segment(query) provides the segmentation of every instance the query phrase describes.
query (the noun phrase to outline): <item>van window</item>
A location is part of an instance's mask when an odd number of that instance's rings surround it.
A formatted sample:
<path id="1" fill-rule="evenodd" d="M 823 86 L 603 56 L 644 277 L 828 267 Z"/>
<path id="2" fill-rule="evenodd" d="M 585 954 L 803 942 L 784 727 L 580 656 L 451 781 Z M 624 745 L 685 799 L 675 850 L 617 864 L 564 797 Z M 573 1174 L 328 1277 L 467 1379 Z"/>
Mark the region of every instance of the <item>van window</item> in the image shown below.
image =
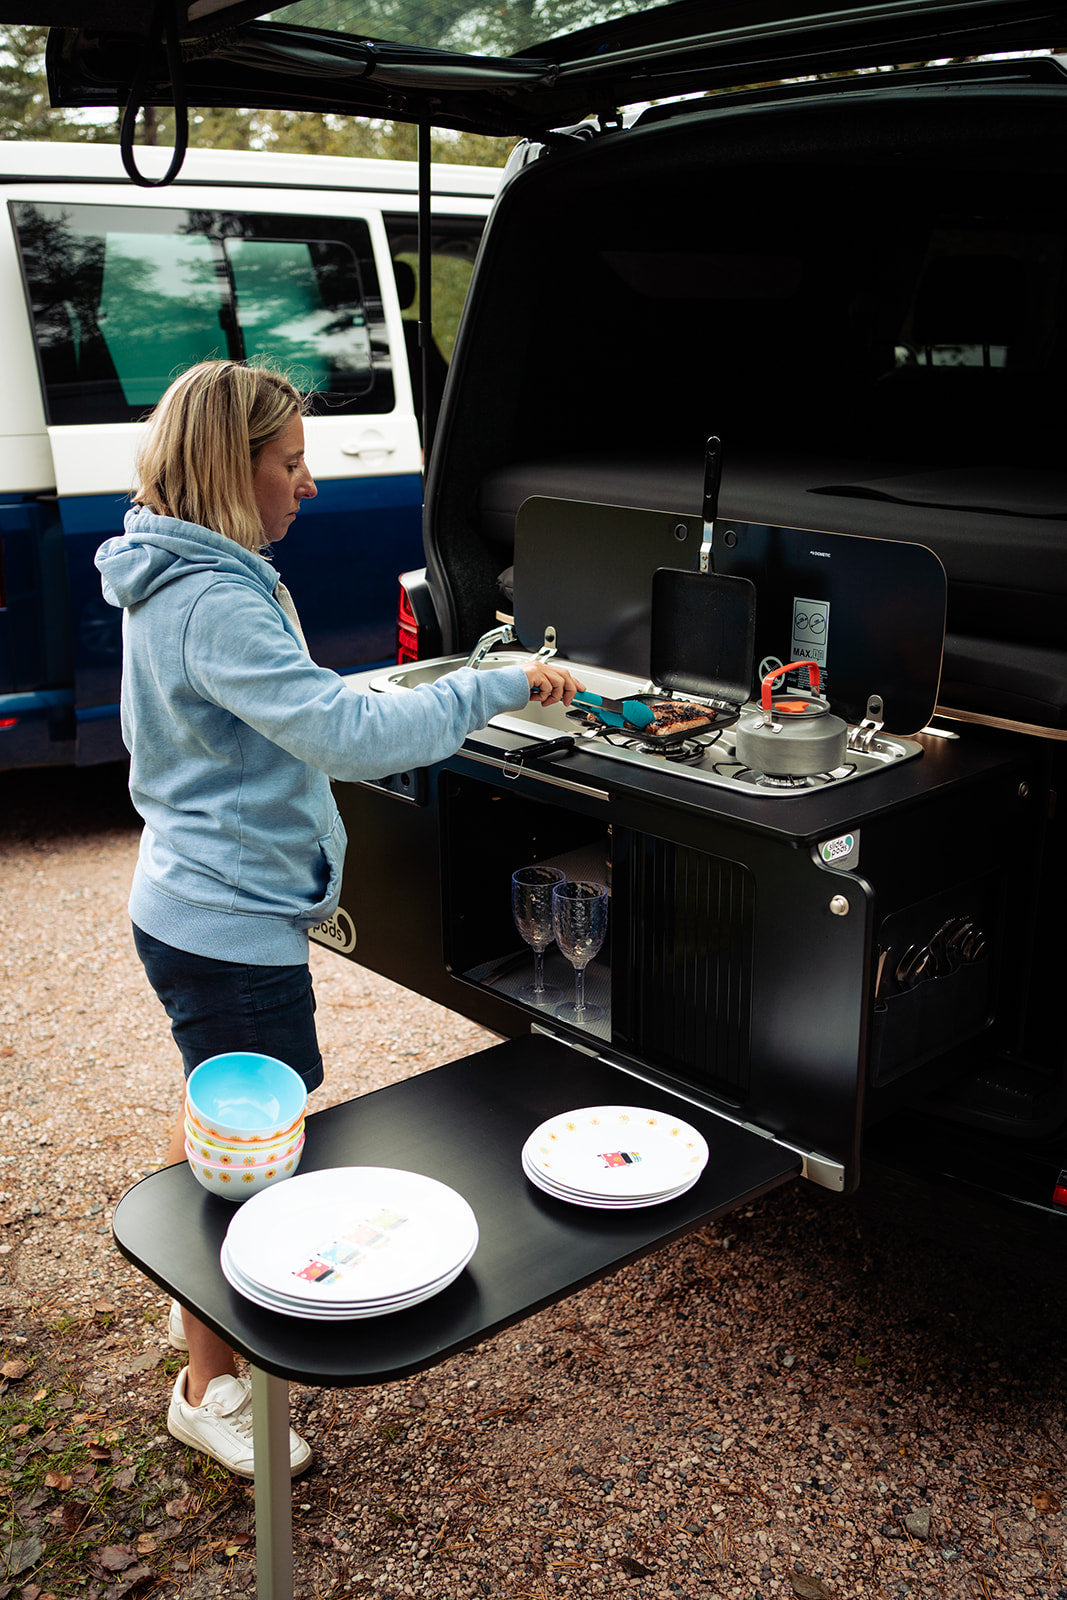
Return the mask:
<path id="1" fill-rule="evenodd" d="M 269 363 L 315 395 L 312 411 L 381 414 L 394 409 L 392 369 L 369 230 L 364 220 L 272 216 L 164 208 L 19 202 L 11 202 L 50 424 L 121 422 L 141 419 L 178 373 L 197 361 L 219 357 Z"/>

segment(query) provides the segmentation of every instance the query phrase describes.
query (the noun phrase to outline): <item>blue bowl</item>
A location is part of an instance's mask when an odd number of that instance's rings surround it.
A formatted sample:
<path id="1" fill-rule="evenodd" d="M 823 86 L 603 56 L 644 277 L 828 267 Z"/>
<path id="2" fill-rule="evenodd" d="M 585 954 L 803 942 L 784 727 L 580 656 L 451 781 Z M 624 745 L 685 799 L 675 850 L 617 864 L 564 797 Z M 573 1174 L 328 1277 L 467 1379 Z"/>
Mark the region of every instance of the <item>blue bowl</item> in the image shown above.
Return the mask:
<path id="1" fill-rule="evenodd" d="M 303 1115 L 308 1092 L 303 1080 L 291 1067 L 272 1057 L 249 1052 L 234 1052 L 210 1058 L 195 1068 L 188 1078 L 186 1088 L 188 1105 L 196 1120 L 211 1134 L 224 1138 L 261 1137 L 268 1132 L 285 1130 Z"/>

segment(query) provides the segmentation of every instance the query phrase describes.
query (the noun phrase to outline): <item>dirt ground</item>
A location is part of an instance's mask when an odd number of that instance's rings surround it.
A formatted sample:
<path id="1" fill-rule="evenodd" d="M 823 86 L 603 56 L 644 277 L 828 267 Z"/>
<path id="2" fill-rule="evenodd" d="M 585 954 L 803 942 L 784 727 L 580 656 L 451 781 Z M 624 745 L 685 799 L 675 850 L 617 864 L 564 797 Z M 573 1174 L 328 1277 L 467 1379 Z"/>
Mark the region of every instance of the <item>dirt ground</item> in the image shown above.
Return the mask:
<path id="1" fill-rule="evenodd" d="M 923 1243 L 891 1212 L 795 1184 L 419 1377 L 369 1391 L 292 1389 L 294 1422 L 316 1449 L 314 1469 L 293 1485 L 297 1593 L 304 1597 L 526 1600 L 628 1594 L 639 1600 L 898 1600 L 1067 1600 L 1064 1545 L 1067 1452 L 1062 1369 L 1067 1293 L 1015 1272 L 1008 1252 L 982 1264 L 948 1240 Z M 253 1490 L 171 1441 L 162 1418 L 179 1359 L 165 1344 L 166 1303 L 114 1249 L 109 1213 L 126 1186 L 158 1165 L 182 1094 L 176 1051 L 132 949 L 124 905 L 139 833 L 117 770 L 4 774 L 0 813 L 0 1600 L 145 1597 L 209 1600 L 254 1591 Z M 492 1043 L 482 1030 L 318 948 L 313 957 L 327 1083 L 314 1105 L 346 1099 Z"/>

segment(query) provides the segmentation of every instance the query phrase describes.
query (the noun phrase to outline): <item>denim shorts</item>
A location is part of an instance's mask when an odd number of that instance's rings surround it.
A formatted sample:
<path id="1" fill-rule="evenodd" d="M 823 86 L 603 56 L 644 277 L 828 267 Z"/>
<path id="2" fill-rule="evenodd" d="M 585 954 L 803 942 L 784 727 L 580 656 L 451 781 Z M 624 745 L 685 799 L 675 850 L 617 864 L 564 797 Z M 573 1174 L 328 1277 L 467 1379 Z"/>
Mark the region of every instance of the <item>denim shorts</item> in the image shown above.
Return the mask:
<path id="1" fill-rule="evenodd" d="M 322 1084 L 324 1074 L 314 1021 L 315 1001 L 308 964 L 267 967 L 217 960 L 180 951 L 152 937 L 133 924 L 134 943 L 150 983 L 171 1020 L 171 1031 L 182 1057 L 186 1076 L 200 1063 L 216 1055 L 236 1051 L 249 1051 L 272 1056 L 295 1068 L 310 1091 Z"/>

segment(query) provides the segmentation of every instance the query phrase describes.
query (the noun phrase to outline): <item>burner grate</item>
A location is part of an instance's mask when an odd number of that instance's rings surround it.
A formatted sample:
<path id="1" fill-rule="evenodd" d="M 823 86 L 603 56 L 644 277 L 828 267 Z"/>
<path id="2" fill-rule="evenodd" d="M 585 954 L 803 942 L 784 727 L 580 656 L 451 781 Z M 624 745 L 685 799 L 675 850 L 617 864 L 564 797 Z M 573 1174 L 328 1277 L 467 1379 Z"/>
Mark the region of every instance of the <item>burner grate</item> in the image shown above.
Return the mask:
<path id="1" fill-rule="evenodd" d="M 734 759 L 733 725 L 736 718 L 731 718 L 724 726 L 682 736 L 673 742 L 661 737 L 651 741 L 636 731 L 610 727 L 582 710 L 570 710 L 568 717 L 579 724 L 581 733 L 603 753 L 625 761 L 654 768 L 666 764 L 686 771 L 694 780 L 769 799 L 814 793 L 833 785 L 880 772 L 900 761 L 914 758 L 922 753 L 921 746 L 909 739 L 882 737 L 861 751 L 850 746 L 847 759 L 833 770 L 809 776 L 780 777 L 759 773 Z"/>

